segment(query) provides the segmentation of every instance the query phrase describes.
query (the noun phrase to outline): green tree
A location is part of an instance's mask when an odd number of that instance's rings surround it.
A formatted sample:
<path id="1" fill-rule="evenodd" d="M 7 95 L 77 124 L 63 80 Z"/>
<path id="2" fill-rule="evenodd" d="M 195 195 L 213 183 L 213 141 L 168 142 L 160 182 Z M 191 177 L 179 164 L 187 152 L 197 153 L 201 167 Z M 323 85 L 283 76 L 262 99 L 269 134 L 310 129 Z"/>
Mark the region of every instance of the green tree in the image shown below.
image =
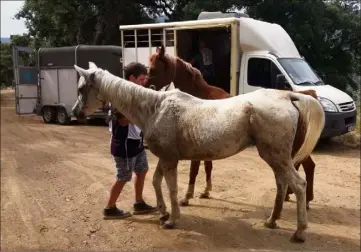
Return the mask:
<path id="1" fill-rule="evenodd" d="M 0 83 L 1 89 L 11 86 L 13 77 L 12 57 L 12 53 L 11 46 L 10 44 L 5 44 L 1 43 L 0 46 L 1 46 L 0 59 Z"/>
<path id="2" fill-rule="evenodd" d="M 24 5 L 20 11 L 14 16 L 18 19 L 24 18 L 30 35 L 34 37 L 35 41 L 46 40 L 50 46 L 67 46 L 79 44 L 108 44 L 119 45 L 120 41 L 119 24 L 145 23 L 152 22 L 144 6 L 131 0 L 72 0 L 68 1 L 56 0 L 49 1 L 43 0 L 26 0 Z"/>
<path id="3" fill-rule="evenodd" d="M 1 44 L 1 48 L 0 69 L 0 82 L 1 88 L 11 87 L 13 78 L 13 59 L 12 50 L 13 46 L 31 47 L 33 43 L 33 39 L 31 38 L 29 34 L 23 34 L 21 35 L 15 35 L 11 37 L 11 43 L 7 44 Z M 33 56 L 25 53 L 20 53 L 19 57 L 21 62 L 20 63 L 24 65 L 28 65 L 30 60 L 34 60 Z"/>

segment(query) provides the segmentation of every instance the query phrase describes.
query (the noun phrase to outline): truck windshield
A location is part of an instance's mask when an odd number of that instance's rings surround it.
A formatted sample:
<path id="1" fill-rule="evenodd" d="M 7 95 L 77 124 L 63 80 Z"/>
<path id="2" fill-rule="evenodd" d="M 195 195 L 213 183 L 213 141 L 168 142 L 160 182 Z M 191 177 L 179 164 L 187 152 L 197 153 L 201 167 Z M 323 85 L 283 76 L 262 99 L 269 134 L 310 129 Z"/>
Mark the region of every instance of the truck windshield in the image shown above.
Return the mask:
<path id="1" fill-rule="evenodd" d="M 288 58 L 284 58 L 282 59 L 278 59 L 278 60 L 287 73 L 291 78 L 296 85 L 324 85 L 323 81 L 322 80 L 303 59 Z"/>

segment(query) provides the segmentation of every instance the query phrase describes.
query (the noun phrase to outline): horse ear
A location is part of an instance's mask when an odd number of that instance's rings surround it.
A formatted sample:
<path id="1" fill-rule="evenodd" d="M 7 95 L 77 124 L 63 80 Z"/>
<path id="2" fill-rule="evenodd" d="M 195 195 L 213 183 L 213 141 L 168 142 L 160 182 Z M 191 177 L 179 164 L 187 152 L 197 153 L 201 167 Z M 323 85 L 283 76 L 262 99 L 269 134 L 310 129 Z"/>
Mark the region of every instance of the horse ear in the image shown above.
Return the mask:
<path id="1" fill-rule="evenodd" d="M 89 69 L 97 69 L 98 68 L 94 62 L 89 62 Z"/>
<path id="2" fill-rule="evenodd" d="M 156 51 L 157 53 L 160 57 L 164 57 L 165 53 L 165 49 L 164 45 L 161 45 L 161 47 L 157 47 Z"/>
<path id="3" fill-rule="evenodd" d="M 160 50 L 160 55 L 163 57 L 165 54 L 165 48 L 163 44 L 162 43 Z"/>
<path id="4" fill-rule="evenodd" d="M 76 65 L 74 65 L 74 66 L 76 70 L 79 74 L 81 76 L 86 77 L 88 74 L 88 72 L 84 69 Z"/>

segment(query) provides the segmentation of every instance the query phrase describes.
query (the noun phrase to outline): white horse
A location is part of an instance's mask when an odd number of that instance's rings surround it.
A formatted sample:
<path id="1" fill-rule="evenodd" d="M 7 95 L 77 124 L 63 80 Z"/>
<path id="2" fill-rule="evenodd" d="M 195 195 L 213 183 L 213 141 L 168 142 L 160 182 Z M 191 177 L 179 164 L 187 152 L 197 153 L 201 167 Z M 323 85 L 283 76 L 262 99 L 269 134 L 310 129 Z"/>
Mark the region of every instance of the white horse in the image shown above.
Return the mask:
<path id="1" fill-rule="evenodd" d="M 310 96 L 292 92 L 264 89 L 222 100 L 206 100 L 200 99 L 175 89 L 170 91 L 156 91 L 136 85 L 124 79 L 117 77 L 89 62 L 89 69 L 84 69 L 74 65 L 80 76 L 78 84 L 79 96 L 73 108 L 73 114 L 79 117 L 90 114 L 105 102 L 110 103 L 129 120 L 139 126 L 143 132 L 150 151 L 159 158 L 153 178 L 153 184 L 160 213 L 160 223 L 163 228 L 173 228 L 180 217 L 180 211 L 178 203 L 177 166 L 179 160 L 214 160 L 226 158 L 236 154 L 254 143 L 257 147 L 260 157 L 268 163 L 274 172 L 277 186 L 277 193 L 272 213 L 265 223 L 266 227 L 273 228 L 277 227 L 276 220 L 280 218 L 286 191 L 287 185 L 291 186 L 297 197 L 297 229 L 290 240 L 302 243 L 305 239 L 305 230 L 308 224 L 307 218 L 305 190 L 306 182 L 294 168 L 294 163 L 310 155 L 318 140 L 323 129 L 325 120 L 323 109 L 317 100 Z M 292 160 L 291 153 L 293 141 L 296 133 L 299 118 L 305 131 L 305 140 L 301 148 Z M 161 187 L 163 175 L 167 183 L 171 204 L 171 214 L 167 213 Z"/>

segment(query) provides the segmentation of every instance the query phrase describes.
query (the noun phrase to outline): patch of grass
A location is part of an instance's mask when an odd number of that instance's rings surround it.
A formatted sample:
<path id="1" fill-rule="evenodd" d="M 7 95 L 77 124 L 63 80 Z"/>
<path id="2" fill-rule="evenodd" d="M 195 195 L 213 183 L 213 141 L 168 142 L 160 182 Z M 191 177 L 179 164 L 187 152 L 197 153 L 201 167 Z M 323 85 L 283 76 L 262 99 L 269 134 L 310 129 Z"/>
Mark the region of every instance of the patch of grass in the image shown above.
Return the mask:
<path id="1" fill-rule="evenodd" d="M 333 138 L 332 140 L 342 145 L 351 147 L 360 148 L 361 144 L 360 125 L 360 112 L 361 110 L 360 105 L 357 105 L 357 110 L 356 127 L 355 131 L 339 136 Z"/>

